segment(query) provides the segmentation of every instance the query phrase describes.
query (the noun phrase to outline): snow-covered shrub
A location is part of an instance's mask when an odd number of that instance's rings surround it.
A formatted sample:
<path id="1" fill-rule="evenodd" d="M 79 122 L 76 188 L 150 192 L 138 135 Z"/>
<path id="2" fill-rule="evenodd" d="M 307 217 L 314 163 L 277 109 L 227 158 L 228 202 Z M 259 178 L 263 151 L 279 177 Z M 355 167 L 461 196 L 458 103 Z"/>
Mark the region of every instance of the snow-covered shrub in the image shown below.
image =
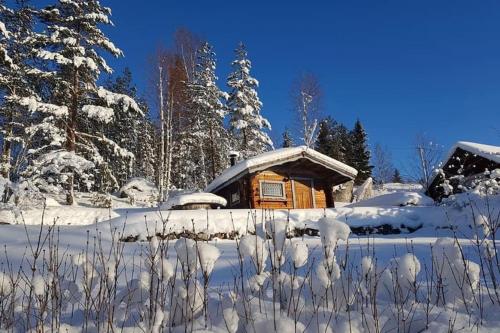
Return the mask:
<path id="1" fill-rule="evenodd" d="M 478 286 L 480 269 L 477 264 L 469 260 L 464 259 L 462 252 L 456 240 L 451 238 L 440 238 L 434 244 L 433 249 L 434 259 L 440 282 L 439 289 L 438 298 L 443 304 L 459 302 L 472 302 Z"/>
<path id="2" fill-rule="evenodd" d="M 99 208 L 112 208 L 113 202 L 113 201 L 110 195 L 106 194 L 98 193 L 94 193 L 92 196 L 91 201 L 92 205 Z"/>
<path id="3" fill-rule="evenodd" d="M 129 198 L 132 204 L 138 202 L 142 202 L 149 203 L 156 202 L 159 196 L 159 191 L 153 183 L 147 179 L 136 177 L 128 180 L 127 183 L 120 188 L 119 193 L 120 197 L 125 198 Z"/>
<path id="4" fill-rule="evenodd" d="M 5 274 L 0 272 L 0 297 L 4 297 L 8 295 L 12 292 L 13 288 L 13 285 L 11 280 L 8 275 Z"/>
<path id="5" fill-rule="evenodd" d="M 303 241 L 299 240 L 293 240 L 291 241 L 290 250 L 292 259 L 294 266 L 294 267 L 299 268 L 305 265 L 307 262 L 309 254 L 308 251 L 309 251 L 307 246 Z"/>
<path id="6" fill-rule="evenodd" d="M 33 160 L 24 173 L 24 176 L 30 180 L 40 191 L 48 193 L 59 193 L 63 192 L 70 177 L 75 177 L 76 182 L 80 185 L 82 190 L 89 191 L 94 184 L 94 174 L 89 171 L 96 167 L 94 163 L 72 152 L 65 150 L 56 150 L 39 156 L 37 159 Z"/>
<path id="7" fill-rule="evenodd" d="M 175 244 L 175 248 L 176 252 L 184 273 L 187 276 L 194 274 L 198 267 L 199 262 L 198 259 L 197 243 L 194 240 L 186 238 L 179 238 Z"/>
<path id="8" fill-rule="evenodd" d="M 247 257 L 250 258 L 255 268 L 256 273 L 259 274 L 263 273 L 265 268 L 267 258 L 269 254 L 268 247 L 264 239 L 259 236 L 255 235 L 246 235 L 241 238 L 240 243 L 240 251 L 243 257 Z"/>
<path id="9" fill-rule="evenodd" d="M 266 318 L 263 316 L 252 323 L 247 325 L 246 330 L 248 332 L 254 333 L 269 332 L 301 332 L 305 331 L 305 325 L 299 322 L 295 322 L 293 319 L 285 317 L 281 317 L 273 319 Z"/>
<path id="10" fill-rule="evenodd" d="M 287 240 L 281 236 L 284 224 L 267 227 L 271 238 L 249 234 L 233 242 L 239 246 L 240 267 L 224 262 L 217 268 L 221 252 L 218 244 L 182 238 L 174 242 L 156 236 L 158 230 L 148 230 L 152 233 L 130 251 L 123 243 L 90 236 L 87 247 L 81 253 L 68 255 L 58 249 L 57 232 L 48 228 L 47 242 L 39 246 L 32 242 L 34 256 L 21 265 L 21 271 L 6 269 L 0 275 L 0 329 L 24 331 L 78 329 L 86 331 L 138 330 L 148 332 L 189 332 L 193 331 L 306 332 L 423 332 L 429 329 L 454 327 L 450 319 L 456 317 L 458 326 L 466 330 L 473 325 L 481 330 L 480 318 L 498 310 L 493 280 L 482 274 L 490 268 L 474 263 L 456 239 L 441 239 L 432 246 L 432 264 L 415 255 L 409 246 L 407 252 L 390 260 L 386 257 L 381 263 L 375 247 L 349 244 L 349 227 L 342 222 L 326 218 L 317 223 L 323 223 L 321 240 L 312 238 Z M 231 275 L 222 286 L 209 283 L 213 272 Z M 490 223 L 491 216 L 477 217 L 477 224 Z M 230 251 L 231 243 L 223 242 L 224 251 Z M 71 313 L 77 313 L 81 321 L 72 320 Z M 279 255 L 283 256 L 283 262 L 274 261 Z M 115 233 L 110 240 L 119 239 Z M 432 325 L 444 321 L 446 325 Z"/>
<path id="11" fill-rule="evenodd" d="M 485 170 L 483 173 L 468 177 L 463 177 L 462 175 L 454 176 L 448 179 L 444 178 L 444 172 L 439 171 L 443 178 L 443 182 L 441 185 L 444 191 L 445 196 L 450 196 L 441 201 L 446 205 L 456 204 L 456 201 L 460 201 L 464 198 L 463 193 L 468 193 L 477 198 L 484 198 L 488 196 L 493 196 L 500 195 L 500 169 L 494 169 L 493 171 Z"/>
<path id="12" fill-rule="evenodd" d="M 184 280 L 179 280 L 174 283 L 174 289 L 172 298 L 174 302 L 171 307 L 170 313 L 172 324 L 175 326 L 180 324 L 184 324 L 191 320 L 203 312 L 203 305 L 205 305 L 203 288 L 198 280 L 195 279 L 186 284 Z"/>
<path id="13" fill-rule="evenodd" d="M 226 327 L 229 333 L 236 333 L 237 330 L 239 325 L 239 317 L 237 312 L 234 308 L 230 307 L 232 308 L 227 308 L 223 310 L 223 316 Z"/>
<path id="14" fill-rule="evenodd" d="M 0 201 L 6 201 L 7 197 L 7 192 L 10 188 L 11 182 L 7 179 L 3 177 L 0 174 Z"/>
<path id="15" fill-rule="evenodd" d="M 200 267 L 203 273 L 209 276 L 212 272 L 214 266 L 220 255 L 220 252 L 218 248 L 212 245 L 205 243 L 199 243 L 197 246 L 199 262 L 200 262 Z"/>
<path id="16" fill-rule="evenodd" d="M 318 222 L 320 235 L 325 257 L 327 259 L 333 256 L 339 240 L 346 241 L 351 231 L 348 225 L 341 221 L 328 217 L 322 217 Z"/>

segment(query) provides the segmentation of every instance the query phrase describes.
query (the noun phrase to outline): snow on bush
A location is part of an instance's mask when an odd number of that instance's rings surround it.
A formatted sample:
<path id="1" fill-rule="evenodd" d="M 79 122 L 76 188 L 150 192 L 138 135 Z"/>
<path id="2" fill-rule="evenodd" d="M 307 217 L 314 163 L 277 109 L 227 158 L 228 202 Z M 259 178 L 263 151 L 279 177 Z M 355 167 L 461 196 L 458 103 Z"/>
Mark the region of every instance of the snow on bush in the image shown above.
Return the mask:
<path id="1" fill-rule="evenodd" d="M 5 274 L 0 272 L 0 297 L 4 297 L 12 292 L 12 282 L 9 277 Z"/>
<path id="2" fill-rule="evenodd" d="M 176 253 L 179 260 L 186 275 L 189 275 L 194 273 L 198 267 L 198 260 L 197 245 L 195 241 L 191 239 L 185 238 L 181 238 L 176 241 L 175 246 Z"/>
<path id="3" fill-rule="evenodd" d="M 247 257 L 251 259 L 257 273 L 258 274 L 262 274 L 265 268 L 265 264 L 269 254 L 268 247 L 264 239 L 256 235 L 246 235 L 241 238 L 240 243 L 240 251 L 243 257 Z"/>
<path id="4" fill-rule="evenodd" d="M 223 312 L 223 316 L 226 327 L 229 333 L 236 333 L 239 323 L 239 318 L 238 314 L 236 310 L 232 308 L 225 308 Z"/>
<path id="5" fill-rule="evenodd" d="M 454 303 L 458 301 L 468 302 L 472 302 L 479 282 L 479 276 L 480 270 L 479 265 L 469 260 L 463 259 L 463 254 L 455 239 L 449 238 L 441 238 L 436 241 L 433 248 L 435 257 L 435 264 L 440 274 L 440 292 L 437 297 L 443 304 Z"/>
<path id="6" fill-rule="evenodd" d="M 294 266 L 294 267 L 299 268 L 304 266 L 307 262 L 309 254 L 309 250 L 307 244 L 300 240 L 293 240 L 291 244 L 290 249 L 292 259 Z"/>
<path id="7" fill-rule="evenodd" d="M 325 252 L 325 256 L 329 257 L 333 252 L 337 246 L 339 240 L 346 241 L 351 231 L 348 225 L 341 221 L 327 217 L 322 217 L 318 222 L 319 229 L 321 241 L 323 248 Z"/>
<path id="8" fill-rule="evenodd" d="M 220 252 L 218 248 L 212 245 L 205 243 L 199 243 L 197 246 L 200 265 L 203 273 L 209 275 L 211 274 L 214 267 L 215 263 L 220 256 Z"/>

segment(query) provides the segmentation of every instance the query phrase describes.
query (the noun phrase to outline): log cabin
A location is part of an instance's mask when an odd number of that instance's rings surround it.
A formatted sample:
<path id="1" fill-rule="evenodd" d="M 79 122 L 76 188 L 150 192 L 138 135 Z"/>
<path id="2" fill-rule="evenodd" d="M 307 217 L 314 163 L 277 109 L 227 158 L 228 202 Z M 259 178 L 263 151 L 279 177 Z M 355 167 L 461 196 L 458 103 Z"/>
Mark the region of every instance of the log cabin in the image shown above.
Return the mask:
<path id="1" fill-rule="evenodd" d="M 303 209 L 335 207 L 335 201 L 333 187 L 353 180 L 357 174 L 357 170 L 347 165 L 305 146 L 284 148 L 264 153 L 236 163 L 232 161 L 232 166 L 223 171 L 221 175 L 212 181 L 205 190 L 227 199 L 227 208 Z"/>
<path id="2" fill-rule="evenodd" d="M 500 168 L 500 147 L 470 142 L 460 141 L 455 144 L 441 164 L 439 171 L 434 174 L 427 192 L 434 200 L 439 201 L 452 194 L 460 193 L 462 190 L 461 184 L 467 185 L 479 178 L 484 176 L 484 171 L 491 171 Z M 445 180 L 452 189 L 448 194 L 444 187 Z"/>

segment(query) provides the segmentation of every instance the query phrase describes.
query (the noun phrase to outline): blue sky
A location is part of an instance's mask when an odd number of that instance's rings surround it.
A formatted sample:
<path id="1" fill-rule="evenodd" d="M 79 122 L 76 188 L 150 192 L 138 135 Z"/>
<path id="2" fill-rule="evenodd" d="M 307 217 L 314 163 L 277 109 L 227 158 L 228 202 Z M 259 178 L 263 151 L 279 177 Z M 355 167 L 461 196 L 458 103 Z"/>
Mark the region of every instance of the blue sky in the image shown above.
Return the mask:
<path id="1" fill-rule="evenodd" d="M 263 113 L 273 124 L 272 137 L 278 139 L 285 126 L 294 126 L 289 97 L 291 81 L 303 71 L 310 71 L 318 76 L 324 91 L 324 114 L 333 116 L 350 127 L 358 117 L 366 127 L 371 146 L 380 143 L 390 149 L 396 164 L 402 168 L 409 155 L 413 153 L 413 143 L 416 133 L 424 132 L 447 149 L 454 141 L 465 140 L 500 145 L 500 1 L 405 1 L 401 0 L 299 1 L 159 1 L 102 0 L 102 4 L 112 7 L 115 27 L 107 30 L 110 36 L 125 53 L 125 57 L 111 62 L 117 71 L 129 65 L 141 92 L 147 89 L 148 56 L 159 44 L 170 45 L 173 32 L 180 26 L 186 27 L 209 41 L 214 47 L 217 54 L 220 85 L 224 89 L 235 47 L 240 40 L 246 44 L 253 64 L 253 75 L 260 81 L 259 96 L 264 104 Z"/>

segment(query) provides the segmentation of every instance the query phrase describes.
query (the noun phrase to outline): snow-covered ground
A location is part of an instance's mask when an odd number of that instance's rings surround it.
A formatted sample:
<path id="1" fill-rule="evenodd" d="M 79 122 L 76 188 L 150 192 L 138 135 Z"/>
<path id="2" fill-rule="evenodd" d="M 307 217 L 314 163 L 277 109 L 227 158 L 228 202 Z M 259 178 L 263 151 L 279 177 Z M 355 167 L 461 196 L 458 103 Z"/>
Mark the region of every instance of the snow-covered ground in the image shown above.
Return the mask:
<path id="1" fill-rule="evenodd" d="M 500 198 L 492 197 L 485 201 L 464 195 L 445 205 L 438 206 L 430 203 L 416 187 L 377 191 L 377 197 L 335 209 L 295 210 L 290 211 L 228 210 L 169 211 L 156 208 L 134 207 L 125 199 L 113 199 L 113 209 L 95 208 L 85 199 L 77 206 L 68 207 L 49 201 L 45 210 L 33 207 L 13 215 L 13 225 L 0 225 L 0 318 L 0 328 L 24 333 L 27 323 L 37 330 L 70 332 L 108 330 L 131 332 L 191 331 L 228 332 L 439 332 L 460 331 L 497 332 L 500 325 L 498 317 L 500 288 L 495 287 L 500 273 L 496 261 L 496 234 L 488 233 L 486 225 L 497 228 Z M 235 231 L 244 238 L 233 240 L 216 238 L 208 242 L 155 237 L 190 232 L 222 237 Z M 398 228 L 403 234 L 351 235 L 343 222 L 358 232 L 360 227 L 388 225 Z M 284 238 L 286 228 L 319 229 L 321 237 Z M 118 242 L 121 238 L 137 239 L 133 242 Z M 59 294 L 60 304 L 51 296 Z"/>

